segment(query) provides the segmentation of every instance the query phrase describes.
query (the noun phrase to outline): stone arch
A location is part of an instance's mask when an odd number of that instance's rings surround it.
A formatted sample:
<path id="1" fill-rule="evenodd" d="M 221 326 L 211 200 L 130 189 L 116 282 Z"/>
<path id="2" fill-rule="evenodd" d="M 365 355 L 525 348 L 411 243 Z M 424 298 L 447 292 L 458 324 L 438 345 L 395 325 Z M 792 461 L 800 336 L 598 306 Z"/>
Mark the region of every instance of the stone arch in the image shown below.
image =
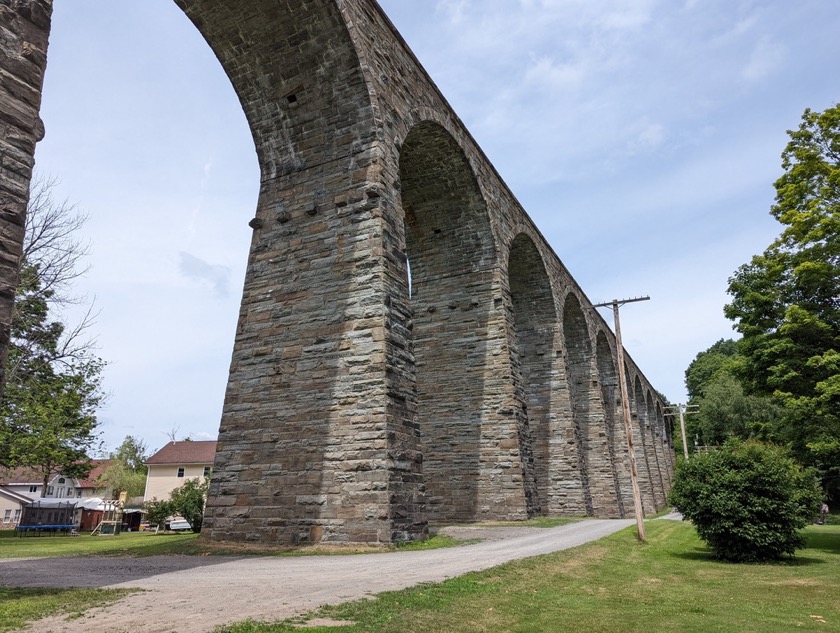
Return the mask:
<path id="1" fill-rule="evenodd" d="M 424 122 L 414 126 L 402 144 L 399 165 L 406 254 L 410 279 L 417 408 L 416 420 L 420 433 L 423 455 L 427 510 L 430 520 L 473 520 L 478 516 L 481 491 L 485 378 L 487 347 L 488 313 L 493 304 L 492 285 L 496 253 L 486 205 L 466 156 L 453 137 L 437 123 Z"/>
<path id="2" fill-rule="evenodd" d="M 584 507 L 588 515 L 594 514 L 594 505 L 591 484 L 590 442 L 592 407 L 591 378 L 592 348 L 587 322 L 578 299 L 572 292 L 565 297 L 562 326 L 565 345 L 567 373 L 578 463 L 581 478 Z"/>
<path id="3" fill-rule="evenodd" d="M 634 443 L 637 453 L 637 460 L 639 485 L 645 513 L 652 512 L 657 508 L 654 487 L 654 473 L 652 465 L 651 444 L 648 430 L 646 402 L 641 380 L 637 374 L 634 381 L 632 416 L 637 420 L 633 433 L 638 433 L 638 437 L 634 437 Z"/>
<path id="4" fill-rule="evenodd" d="M 375 140 L 375 126 L 362 124 L 372 120 L 371 98 L 355 46 L 339 6 L 334 2 L 274 3 L 257 0 L 243 0 L 234 4 L 223 0 L 174 0 L 203 36 L 219 60 L 238 95 L 252 132 L 264 182 L 313 166 L 325 155 L 338 162 L 350 156 L 354 149 Z M 342 121 L 342 129 L 334 129 L 335 121 Z"/>
<path id="5" fill-rule="evenodd" d="M 664 416 L 662 404 L 658 398 L 655 400 L 655 417 L 660 434 L 662 445 L 664 459 L 663 464 L 663 472 L 666 489 L 665 488 L 666 498 L 671 487 L 673 464 L 673 448 L 671 444 L 671 434 L 668 422 Z"/>
<path id="6" fill-rule="evenodd" d="M 656 414 L 653 396 L 649 388 L 646 393 L 646 415 L 652 449 L 652 463 L 651 465 L 654 470 L 654 486 L 657 502 L 657 509 L 664 507 L 666 502 L 665 497 L 665 477 L 663 473 L 664 467 L 664 457 L 663 444 L 659 426 L 659 420 Z"/>
<path id="7" fill-rule="evenodd" d="M 632 487 L 627 466 L 627 446 L 626 433 L 623 420 L 623 412 L 618 375 L 611 347 L 604 331 L 599 331 L 596 340 L 596 351 L 598 372 L 604 411 L 608 453 L 612 471 L 613 485 L 616 492 L 616 503 L 618 515 L 624 518 L 632 504 Z"/>
<path id="8" fill-rule="evenodd" d="M 552 383 L 555 372 L 554 361 L 554 338 L 557 326 L 557 316 L 552 288 L 542 257 L 532 239 L 523 232 L 514 237 L 509 249 L 508 274 L 515 330 L 511 352 L 514 374 L 520 376 L 527 416 L 524 421 L 527 426 L 521 434 L 520 443 L 524 454 L 530 453 L 533 460 L 533 471 L 524 475 L 535 479 L 537 504 L 543 514 L 548 512 L 550 495 L 551 463 L 550 439 L 553 418 Z"/>

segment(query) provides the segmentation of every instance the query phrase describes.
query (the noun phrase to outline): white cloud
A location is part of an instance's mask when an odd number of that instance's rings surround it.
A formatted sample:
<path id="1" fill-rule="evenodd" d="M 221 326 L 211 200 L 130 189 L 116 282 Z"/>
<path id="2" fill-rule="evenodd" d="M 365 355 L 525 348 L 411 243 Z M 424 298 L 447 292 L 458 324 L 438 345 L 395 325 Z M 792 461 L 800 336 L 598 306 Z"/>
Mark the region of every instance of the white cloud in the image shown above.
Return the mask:
<path id="1" fill-rule="evenodd" d="M 189 253 L 183 251 L 179 253 L 179 271 L 186 277 L 212 287 L 217 295 L 223 297 L 228 296 L 231 273 L 231 269 L 225 266 L 211 264 Z"/>

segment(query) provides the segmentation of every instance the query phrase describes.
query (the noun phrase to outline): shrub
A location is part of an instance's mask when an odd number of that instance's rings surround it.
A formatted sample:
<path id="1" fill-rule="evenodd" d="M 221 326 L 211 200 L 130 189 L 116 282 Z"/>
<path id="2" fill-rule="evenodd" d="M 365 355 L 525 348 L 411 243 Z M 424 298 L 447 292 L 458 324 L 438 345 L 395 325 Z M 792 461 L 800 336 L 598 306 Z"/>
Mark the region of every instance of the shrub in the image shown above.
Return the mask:
<path id="1" fill-rule="evenodd" d="M 194 532 L 200 532 L 202 528 L 204 508 L 209 484 L 209 479 L 201 480 L 194 478 L 185 481 L 183 485 L 171 492 L 170 499 L 174 512 L 180 515 L 189 522 Z"/>
<path id="2" fill-rule="evenodd" d="M 822 495 L 815 474 L 809 470 L 803 470 L 781 447 L 750 441 L 729 440 L 723 447 L 694 456 L 689 460 L 678 463 L 674 484 L 668 501 L 693 523 L 699 535 L 712 549 L 718 558 L 735 562 L 749 562 L 779 559 L 806 545 L 799 531 L 806 526 L 819 511 Z"/>
<path id="3" fill-rule="evenodd" d="M 146 511 L 146 519 L 150 524 L 161 528 L 167 518 L 175 512 L 170 501 L 153 499 L 145 503 L 144 507 Z"/>

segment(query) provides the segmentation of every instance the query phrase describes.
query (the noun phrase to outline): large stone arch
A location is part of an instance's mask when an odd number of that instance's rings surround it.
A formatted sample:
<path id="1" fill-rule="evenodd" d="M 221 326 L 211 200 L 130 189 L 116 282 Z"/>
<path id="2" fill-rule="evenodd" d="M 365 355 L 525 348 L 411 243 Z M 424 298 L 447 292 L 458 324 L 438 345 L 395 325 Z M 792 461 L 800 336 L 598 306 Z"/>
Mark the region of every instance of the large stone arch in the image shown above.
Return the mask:
<path id="1" fill-rule="evenodd" d="M 655 417 L 662 444 L 664 461 L 663 462 L 663 475 L 665 486 L 665 491 L 666 497 L 670 491 L 672 480 L 672 475 L 674 466 L 673 461 L 673 448 L 671 444 L 671 434 L 669 426 L 663 412 L 662 403 L 657 399 L 655 403 Z"/>
<path id="2" fill-rule="evenodd" d="M 632 485 L 629 474 L 628 449 L 618 375 L 612 349 L 604 331 L 599 331 L 596 340 L 596 349 L 598 372 L 605 419 L 605 430 L 614 488 L 616 492 L 616 504 L 618 515 L 623 518 L 632 512 Z"/>
<path id="3" fill-rule="evenodd" d="M 641 379 L 635 375 L 635 381 L 627 383 L 634 385 L 633 389 L 631 415 L 636 421 L 633 430 L 634 434 L 634 445 L 637 454 L 638 476 L 641 497 L 645 514 L 656 511 L 656 499 L 654 489 L 654 473 L 651 463 L 651 443 L 647 432 L 646 413 L 646 404 Z"/>
<path id="4" fill-rule="evenodd" d="M 646 391 L 646 401 L 645 414 L 652 450 L 652 460 L 651 465 L 654 470 L 654 486 L 655 496 L 657 503 L 657 509 L 665 506 L 666 501 L 665 497 L 666 493 L 665 476 L 663 472 L 665 469 L 663 444 L 659 429 L 658 418 L 656 415 L 653 396 L 650 390 Z"/>
<path id="5" fill-rule="evenodd" d="M 577 448 L 578 464 L 581 478 L 584 507 L 587 514 L 591 516 L 595 512 L 592 492 L 591 451 L 590 437 L 592 424 L 592 404 L 591 381 L 592 348 L 587 321 L 583 313 L 579 300 L 572 292 L 565 297 L 562 324 L 566 358 L 567 373 L 572 411 L 571 410 Z"/>
<path id="6" fill-rule="evenodd" d="M 484 387 L 487 371 L 487 328 L 492 299 L 496 252 L 485 203 L 468 161 L 454 138 L 436 122 L 422 122 L 411 129 L 401 146 L 399 173 L 400 177 L 406 253 L 410 275 L 410 303 L 413 316 L 413 344 L 416 372 L 417 419 L 423 452 L 427 510 L 430 520 L 475 520 L 481 514 L 479 506 L 486 482 L 482 481 L 484 441 Z"/>
<path id="7" fill-rule="evenodd" d="M 533 460 L 533 471 L 525 474 L 534 478 L 536 486 L 536 506 L 544 514 L 549 512 L 552 487 L 552 431 L 556 414 L 552 386 L 556 373 L 554 343 L 557 326 L 557 317 L 552 289 L 542 258 L 532 239 L 523 232 L 514 237 L 509 249 L 508 274 L 515 330 L 514 341 L 511 351 L 514 373 L 521 381 L 527 416 L 520 443 L 524 447 L 526 443 Z"/>

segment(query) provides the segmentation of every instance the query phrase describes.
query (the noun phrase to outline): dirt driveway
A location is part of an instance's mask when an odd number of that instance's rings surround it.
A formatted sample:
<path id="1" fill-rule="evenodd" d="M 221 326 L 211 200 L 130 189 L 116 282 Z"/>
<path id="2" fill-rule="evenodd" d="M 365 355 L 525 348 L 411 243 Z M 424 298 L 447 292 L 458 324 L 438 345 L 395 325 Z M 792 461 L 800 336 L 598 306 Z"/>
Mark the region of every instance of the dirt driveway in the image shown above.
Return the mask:
<path id="1" fill-rule="evenodd" d="M 92 609 L 79 619 L 51 618 L 37 622 L 27 631 L 59 633 L 170 633 L 207 633 L 219 625 L 248 619 L 275 620 L 302 614 L 325 604 L 337 604 L 385 591 L 405 588 L 423 582 L 437 582 L 469 572 L 481 570 L 513 560 L 566 549 L 606 536 L 635 523 L 631 520 L 589 520 L 549 529 L 531 528 L 447 528 L 441 531 L 463 539 L 485 538 L 481 543 L 439 550 L 343 556 L 281 557 L 251 557 L 245 558 L 165 556 L 142 558 L 118 558 L 100 557 L 0 560 L 0 587 L 127 587 L 144 589 L 108 607 Z"/>

